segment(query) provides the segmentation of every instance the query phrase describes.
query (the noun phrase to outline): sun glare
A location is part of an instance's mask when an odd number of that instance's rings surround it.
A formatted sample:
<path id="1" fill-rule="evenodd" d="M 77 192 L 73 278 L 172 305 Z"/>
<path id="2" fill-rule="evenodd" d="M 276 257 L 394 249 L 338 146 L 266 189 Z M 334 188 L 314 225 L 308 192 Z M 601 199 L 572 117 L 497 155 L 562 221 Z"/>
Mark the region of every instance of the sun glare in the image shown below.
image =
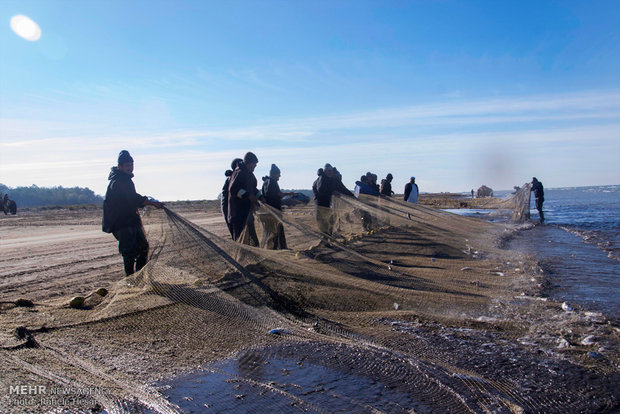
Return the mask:
<path id="1" fill-rule="evenodd" d="M 40 39 L 41 35 L 41 30 L 38 24 L 28 17 L 23 15 L 16 15 L 11 18 L 10 25 L 13 31 L 19 36 L 29 41 L 36 41 Z"/>

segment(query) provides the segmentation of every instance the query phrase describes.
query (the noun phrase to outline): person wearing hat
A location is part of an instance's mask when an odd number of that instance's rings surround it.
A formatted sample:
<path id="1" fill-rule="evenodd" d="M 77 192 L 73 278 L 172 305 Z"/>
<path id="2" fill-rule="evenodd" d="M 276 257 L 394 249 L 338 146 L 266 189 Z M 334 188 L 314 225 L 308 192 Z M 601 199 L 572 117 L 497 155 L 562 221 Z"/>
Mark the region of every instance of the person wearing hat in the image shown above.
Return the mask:
<path id="1" fill-rule="evenodd" d="M 232 236 L 235 241 L 242 241 L 254 246 L 259 245 L 254 225 L 254 220 L 252 212 L 253 208 L 258 205 L 258 197 L 257 180 L 253 173 L 258 163 L 258 159 L 254 153 L 248 151 L 231 176 L 229 186 L 228 211 L 228 220 L 232 227 L 233 232 Z M 239 240 L 244 231 L 249 239 Z"/>
<path id="2" fill-rule="evenodd" d="M 228 219 L 228 210 L 229 188 L 230 180 L 232 175 L 234 171 L 237 167 L 243 160 L 239 158 L 235 158 L 231 163 L 231 169 L 225 171 L 226 178 L 224 184 L 222 188 L 221 197 L 221 210 L 225 221 L 232 238 L 233 235 L 232 225 Z"/>
<path id="3" fill-rule="evenodd" d="M 393 177 L 391 173 L 388 173 L 385 179 L 382 179 L 381 182 L 380 190 L 380 194 L 383 195 L 390 197 L 394 194 L 391 183 L 392 183 Z"/>
<path id="4" fill-rule="evenodd" d="M 163 203 L 156 201 L 152 201 L 136 192 L 133 180 L 134 161 L 128 151 L 122 150 L 118 157 L 117 166 L 112 167 L 108 178 L 109 182 L 103 205 L 103 211 L 102 230 L 107 233 L 112 233 L 118 242 L 119 253 L 122 255 L 126 277 L 143 268 L 147 261 L 149 247 L 137 209 L 149 205 L 159 208 L 163 208 Z"/>
<path id="5" fill-rule="evenodd" d="M 418 186 L 415 182 L 415 177 L 412 176 L 410 179 L 410 182 L 405 185 L 404 194 L 404 200 L 411 203 L 417 203 L 418 201 L 419 190 Z"/>
<path id="6" fill-rule="evenodd" d="M 544 222 L 544 216 L 542 206 L 543 208 L 544 196 L 544 189 L 542 183 L 538 181 L 536 177 L 533 177 L 530 192 L 534 192 L 536 209 L 538 210 L 540 220 L 540 224 Z"/>
<path id="7" fill-rule="evenodd" d="M 273 163 L 270 169 L 269 175 L 263 178 L 262 194 L 266 204 L 278 210 L 282 210 L 282 197 L 287 196 L 291 196 L 295 194 L 294 192 L 281 192 L 278 182 L 281 175 L 280 169 Z M 265 228 L 263 246 L 274 250 L 287 248 L 283 225 L 272 216 L 268 216 L 262 221 Z"/>

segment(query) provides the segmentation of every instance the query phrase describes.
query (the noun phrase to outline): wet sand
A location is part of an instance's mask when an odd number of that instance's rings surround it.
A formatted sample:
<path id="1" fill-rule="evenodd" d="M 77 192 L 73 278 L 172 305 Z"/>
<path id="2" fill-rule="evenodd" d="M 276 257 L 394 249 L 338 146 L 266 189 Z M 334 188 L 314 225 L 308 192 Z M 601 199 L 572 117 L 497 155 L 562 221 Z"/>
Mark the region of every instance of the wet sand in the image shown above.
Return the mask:
<path id="1" fill-rule="evenodd" d="M 453 225 L 480 229 L 480 237 L 471 237 L 474 249 L 465 250 L 465 239 L 421 228 L 414 239 L 409 232 L 372 233 L 354 241 L 349 247 L 373 261 L 392 260 L 394 269 L 378 271 L 370 261 L 354 261 L 346 251 L 318 245 L 296 256 L 294 251 L 281 253 L 278 258 L 290 255 L 291 262 L 309 265 L 319 276 L 300 278 L 284 272 L 261 274 L 254 287 L 238 281 L 234 275 L 205 287 L 194 284 L 182 288 L 158 285 L 138 298 L 148 297 L 148 304 L 132 300 L 131 293 L 140 289 L 126 285 L 114 237 L 100 232 L 100 209 L 80 210 L 37 210 L 21 212 L 15 217 L 0 217 L 0 344 L 5 374 L 0 381 L 2 412 L 43 412 L 59 406 L 74 410 L 104 408 L 128 411 L 140 406 L 159 412 L 258 412 L 277 407 L 283 412 L 412 412 L 601 412 L 616 409 L 620 400 L 619 327 L 598 313 L 578 308 L 569 311 L 541 296 L 546 280 L 534 258 L 499 248 L 513 230 L 455 216 Z M 183 217 L 223 238 L 227 233 L 216 202 L 175 203 L 169 206 Z M 16 394 L 12 386 L 37 384 L 48 390 L 72 386 L 70 402 Z M 154 251 L 158 249 L 167 217 L 153 210 L 142 217 Z M 87 295 L 102 286 L 111 293 L 88 309 L 70 309 L 66 304 L 72 296 Z M 271 305 L 255 304 L 257 287 L 270 294 Z M 19 297 L 34 301 L 33 308 L 13 306 Z M 19 325 L 30 332 L 20 339 L 15 333 Z M 290 245 L 301 244 L 300 236 L 290 234 Z M 307 209 L 298 209 L 297 218 L 309 217 Z M 76 392 L 91 387 L 91 393 Z M 187 268 L 185 277 L 196 269 Z"/>

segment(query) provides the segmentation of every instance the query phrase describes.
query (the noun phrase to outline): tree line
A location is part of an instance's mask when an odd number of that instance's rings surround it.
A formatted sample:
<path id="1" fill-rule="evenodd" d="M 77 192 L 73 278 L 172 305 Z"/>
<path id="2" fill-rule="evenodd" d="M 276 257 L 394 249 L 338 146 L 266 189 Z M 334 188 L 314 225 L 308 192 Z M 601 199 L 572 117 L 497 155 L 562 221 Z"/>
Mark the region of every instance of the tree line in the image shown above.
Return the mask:
<path id="1" fill-rule="evenodd" d="M 20 187 L 12 188 L 0 183 L 0 193 L 3 195 L 8 193 L 10 199 L 16 202 L 18 207 L 29 207 L 55 205 L 101 204 L 103 203 L 103 197 L 94 193 L 91 189 L 87 188 L 77 187 L 66 188 L 61 186 L 51 187 L 39 187 L 33 184 L 29 187 Z"/>

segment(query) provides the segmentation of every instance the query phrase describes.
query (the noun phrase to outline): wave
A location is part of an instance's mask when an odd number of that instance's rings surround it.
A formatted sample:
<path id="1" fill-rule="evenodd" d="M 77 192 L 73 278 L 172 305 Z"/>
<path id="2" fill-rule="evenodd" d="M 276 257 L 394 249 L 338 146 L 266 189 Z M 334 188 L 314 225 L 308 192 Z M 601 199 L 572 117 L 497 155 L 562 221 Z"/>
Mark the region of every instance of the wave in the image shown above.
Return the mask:
<path id="1" fill-rule="evenodd" d="M 581 237 L 584 243 L 596 246 L 607 253 L 609 258 L 620 261 L 620 248 L 614 241 L 610 240 L 611 236 L 608 232 L 596 230 L 587 230 L 566 226 L 558 226 L 563 230 Z"/>

